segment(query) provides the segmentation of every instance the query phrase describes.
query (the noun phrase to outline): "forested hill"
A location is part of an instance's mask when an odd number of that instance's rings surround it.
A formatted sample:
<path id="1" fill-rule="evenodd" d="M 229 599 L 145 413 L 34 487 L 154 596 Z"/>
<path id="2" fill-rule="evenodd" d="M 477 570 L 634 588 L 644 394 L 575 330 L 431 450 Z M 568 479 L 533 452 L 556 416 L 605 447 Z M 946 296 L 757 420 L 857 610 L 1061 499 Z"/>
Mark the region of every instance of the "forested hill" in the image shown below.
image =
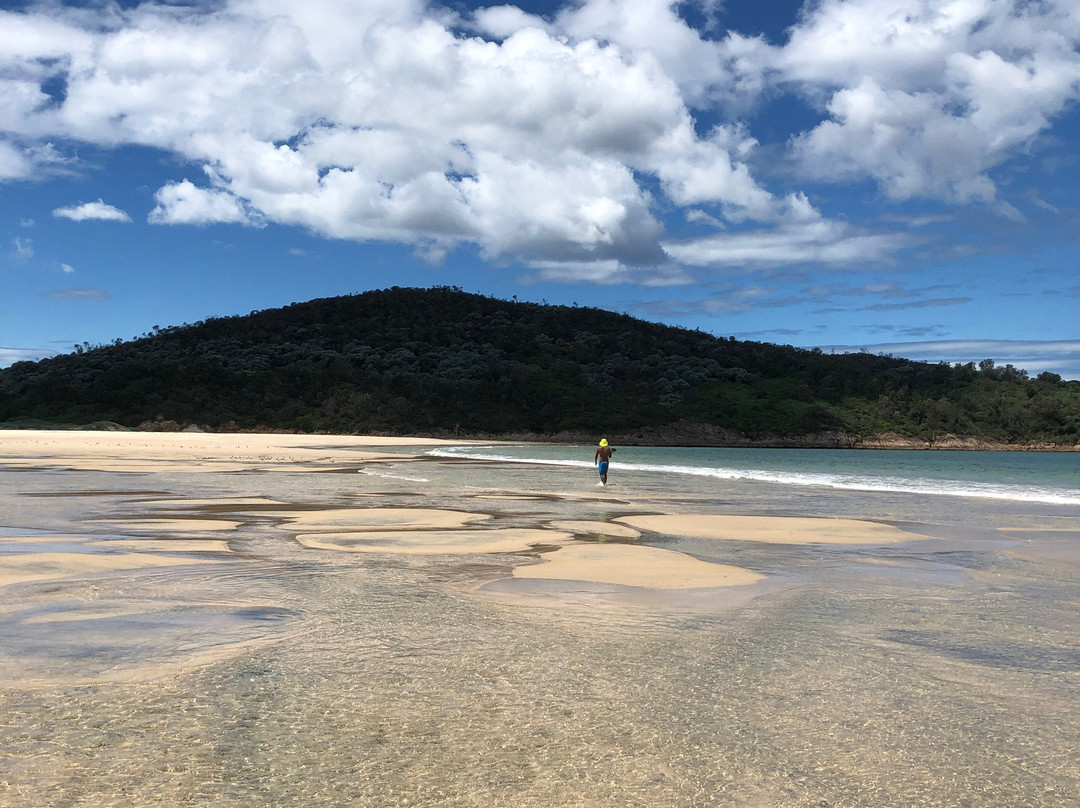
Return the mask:
<path id="1" fill-rule="evenodd" d="M 1080 385 L 1046 373 L 1033 380 L 1011 366 L 931 364 L 865 354 L 832 355 L 785 346 L 735 340 L 652 323 L 596 309 L 504 301 L 442 288 L 426 290 L 394 288 L 166 328 L 139 338 L 0 370 L 0 423 L 86 424 L 103 420 L 131 427 L 170 423 L 214 429 L 274 429 L 379 434 L 620 437 L 627 442 L 741 443 L 745 440 L 814 444 L 836 435 L 871 437 L 889 433 L 928 440 L 948 433 L 1011 442 L 1047 442 L 1074 445 L 1080 441 Z"/>

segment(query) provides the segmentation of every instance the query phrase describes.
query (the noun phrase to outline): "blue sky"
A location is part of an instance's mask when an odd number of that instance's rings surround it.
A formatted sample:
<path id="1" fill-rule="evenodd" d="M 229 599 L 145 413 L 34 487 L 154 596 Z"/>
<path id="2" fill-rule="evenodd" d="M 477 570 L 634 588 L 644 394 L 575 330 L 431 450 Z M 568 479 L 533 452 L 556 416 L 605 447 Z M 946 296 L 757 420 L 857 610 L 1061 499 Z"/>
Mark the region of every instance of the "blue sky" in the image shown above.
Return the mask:
<path id="1" fill-rule="evenodd" d="M 1080 10 L 1066 0 L 761 0 L 586 0 L 486 6 L 413 0 L 228 0 L 202 3 L 52 2 L 4 3 L 0 15 L 0 366 L 200 320 L 388 286 L 448 285 L 508 299 L 595 306 L 726 336 L 836 350 L 866 350 L 932 361 L 1005 363 L 1080 379 L 1080 251 Z"/>

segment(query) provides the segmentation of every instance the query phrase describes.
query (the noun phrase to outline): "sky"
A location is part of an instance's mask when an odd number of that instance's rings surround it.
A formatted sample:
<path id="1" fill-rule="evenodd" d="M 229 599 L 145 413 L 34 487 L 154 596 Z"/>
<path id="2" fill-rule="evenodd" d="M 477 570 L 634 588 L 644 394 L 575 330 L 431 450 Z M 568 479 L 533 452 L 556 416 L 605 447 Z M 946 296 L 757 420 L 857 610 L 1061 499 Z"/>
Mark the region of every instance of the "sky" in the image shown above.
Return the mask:
<path id="1" fill-rule="evenodd" d="M 727 337 L 954 363 L 984 360 L 1080 380 L 1080 8 L 1074 0 L 530 0 L 514 5 L 479 5 L 461 0 L 221 0 L 217 2 L 3 2 L 0 9 L 0 366 L 139 336 L 165 327 L 390 286 L 452 286 L 504 299 L 596 307 Z"/>

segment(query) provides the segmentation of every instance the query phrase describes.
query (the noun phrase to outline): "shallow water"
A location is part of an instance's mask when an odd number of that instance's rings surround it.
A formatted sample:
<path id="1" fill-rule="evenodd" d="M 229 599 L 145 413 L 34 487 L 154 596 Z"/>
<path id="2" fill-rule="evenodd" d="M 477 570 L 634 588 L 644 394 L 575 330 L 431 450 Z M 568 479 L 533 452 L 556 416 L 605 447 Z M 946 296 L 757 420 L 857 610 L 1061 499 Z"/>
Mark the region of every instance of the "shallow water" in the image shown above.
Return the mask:
<path id="1" fill-rule="evenodd" d="M 1080 601 L 1080 507 L 669 475 L 614 466 L 611 487 L 595 489 L 591 470 L 464 459 L 403 457 L 400 463 L 341 468 L 339 473 L 131 474 L 67 471 L 0 472 L 0 523 L 8 536 L 169 538 L 169 530 L 124 533 L 125 518 L 234 518 L 240 527 L 205 537 L 227 540 L 231 553 L 179 553 L 201 565 L 125 570 L 0 587 L 0 805 L 6 806 L 435 806 L 1072 806 L 1080 803 Z M 444 508 L 493 513 L 492 527 L 543 527 L 558 519 L 607 520 L 644 512 L 846 516 L 898 523 L 926 539 L 888 547 L 772 545 L 647 535 L 644 542 L 765 573 L 771 582 L 745 600 L 695 593 L 679 597 L 584 585 L 548 588 L 507 586 L 509 570 L 528 555 L 401 556 L 320 551 L 301 546 L 281 519 L 285 509 L 363 506 Z M 176 501 L 251 497 L 282 503 L 184 507 Z"/>
<path id="2" fill-rule="evenodd" d="M 663 480 L 696 477 L 715 482 L 739 480 L 811 487 L 830 490 L 920 494 L 926 496 L 959 496 L 982 499 L 1080 506 L 1080 455 L 1070 452 L 982 452 L 890 450 L 779 450 L 734 448 L 636 447 L 617 448 L 613 466 L 618 473 Z M 486 459 L 591 468 L 594 447 L 525 444 L 519 445 L 444 447 L 430 451 L 433 456 Z"/>

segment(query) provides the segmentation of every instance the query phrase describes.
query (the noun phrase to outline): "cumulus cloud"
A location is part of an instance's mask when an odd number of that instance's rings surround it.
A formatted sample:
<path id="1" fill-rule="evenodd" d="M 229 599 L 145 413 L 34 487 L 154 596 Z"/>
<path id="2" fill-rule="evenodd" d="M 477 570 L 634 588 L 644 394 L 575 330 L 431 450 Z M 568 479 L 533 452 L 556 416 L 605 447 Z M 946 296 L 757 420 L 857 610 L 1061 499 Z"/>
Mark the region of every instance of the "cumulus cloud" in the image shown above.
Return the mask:
<path id="1" fill-rule="evenodd" d="M 773 200 L 745 160 L 750 137 L 724 125 L 701 137 L 688 107 L 724 75 L 710 45 L 662 0 L 582 3 L 545 20 L 506 6 L 480 10 L 471 21 L 437 16 L 422 2 L 341 3 L 317 0 L 299 6 L 277 0 L 237 0 L 210 8 L 142 4 L 96 25 L 90 12 L 51 8 L 51 14 L 8 14 L 23 36 L 4 50 L 20 79 L 3 85 L 14 100 L 4 125 L 24 136 L 36 133 L 107 145 L 133 143 L 165 149 L 205 168 L 206 183 L 176 180 L 158 189 L 150 222 L 176 224 L 275 222 L 300 226 L 332 238 L 400 241 L 432 256 L 469 242 L 491 259 L 632 266 L 664 262 L 656 201 L 643 178 L 653 177 L 676 205 L 719 205 L 718 214 L 742 218 L 767 215 Z M 10 177 L 31 171 L 25 153 L 13 148 L 6 153 Z M 53 98 L 44 89 L 47 79 L 63 79 L 63 98 Z M 482 35 L 463 36 L 454 32 L 470 26 Z"/>
<path id="2" fill-rule="evenodd" d="M 1080 22 L 1073 4 L 1054 0 L 1037 3 L 1002 2 L 998 0 L 824 0 L 809 10 L 784 47 L 760 53 L 761 70 L 773 69 L 779 81 L 801 87 L 806 96 L 823 100 L 827 119 L 793 139 L 792 152 L 804 172 L 822 179 L 873 179 L 892 198 L 932 197 L 962 202 L 994 200 L 997 188 L 988 172 L 1030 144 L 1066 106 L 1080 98 Z"/>
<path id="3" fill-rule="evenodd" d="M 619 47 L 639 58 L 655 60 L 680 88 L 681 94 L 691 106 L 704 106 L 730 81 L 730 74 L 717 43 L 704 38 L 699 32 L 688 26 L 678 12 L 679 3 L 668 0 L 587 0 L 569 6 L 556 17 L 558 29 L 578 39 L 596 38 L 618 43 Z"/>
<path id="4" fill-rule="evenodd" d="M 130 222 L 132 218 L 125 212 L 104 202 L 100 197 L 96 202 L 86 203 L 68 207 L 53 209 L 53 215 L 59 218 L 64 218 L 79 222 L 88 220 Z"/>
<path id="5" fill-rule="evenodd" d="M 0 16 L 0 182 L 32 178 L 69 168 L 73 157 L 55 144 L 141 145 L 166 151 L 203 172 L 198 182 L 178 177 L 158 188 L 149 220 L 156 224 L 297 225 L 327 238 L 408 243 L 433 260 L 464 244 L 488 258 L 599 281 L 669 279 L 671 261 L 716 268 L 889 261 L 911 242 L 888 232 L 874 232 L 822 215 L 791 183 L 873 181 L 891 198 L 931 197 L 962 203 L 1000 202 L 992 170 L 1031 144 L 1078 95 L 1080 23 L 1064 2 L 1019 3 L 1002 0 L 826 0 L 809 6 L 783 43 L 692 28 L 672 0 L 579 0 L 543 18 L 504 4 L 461 15 L 419 0 L 227 0 L 213 4 L 68 7 L 52 3 Z M 752 128 L 755 105 L 786 93 L 818 108 L 821 119 L 790 141 L 782 191 L 764 181 L 758 144 Z M 673 210 L 712 232 L 676 241 L 664 233 Z M 68 217 L 109 218 L 122 212 L 79 206 Z M 996 209 L 1013 219 L 1018 210 L 1002 202 Z"/>
<path id="6" fill-rule="evenodd" d="M 251 223 L 242 201 L 226 191 L 201 188 L 186 180 L 165 186 L 155 193 L 156 206 L 150 213 L 148 219 L 152 224 L 187 224 L 202 225 L 216 223 L 232 223 L 247 224 Z"/>
<path id="7" fill-rule="evenodd" d="M 541 17 L 528 13 L 513 5 L 500 5 L 481 8 L 472 13 L 472 21 L 478 31 L 492 39 L 505 39 L 517 32 L 527 28 L 536 28 L 542 30 L 549 30 L 551 25 Z"/>

